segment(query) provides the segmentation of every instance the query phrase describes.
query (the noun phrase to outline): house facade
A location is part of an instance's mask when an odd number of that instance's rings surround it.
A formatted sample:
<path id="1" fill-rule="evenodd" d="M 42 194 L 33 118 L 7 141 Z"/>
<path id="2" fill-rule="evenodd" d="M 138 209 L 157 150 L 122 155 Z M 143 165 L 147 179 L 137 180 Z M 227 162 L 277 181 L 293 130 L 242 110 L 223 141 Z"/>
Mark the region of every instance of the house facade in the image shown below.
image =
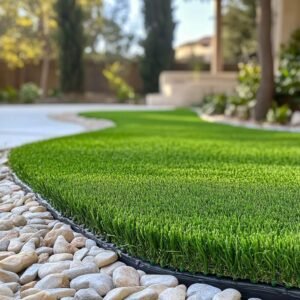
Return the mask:
<path id="1" fill-rule="evenodd" d="M 181 45 L 175 48 L 175 60 L 178 62 L 184 62 L 182 63 L 188 62 L 193 59 L 198 59 L 204 62 L 205 63 L 210 63 L 212 56 L 213 51 L 212 48 L 212 38 L 208 36 L 195 41 L 189 42 Z"/>

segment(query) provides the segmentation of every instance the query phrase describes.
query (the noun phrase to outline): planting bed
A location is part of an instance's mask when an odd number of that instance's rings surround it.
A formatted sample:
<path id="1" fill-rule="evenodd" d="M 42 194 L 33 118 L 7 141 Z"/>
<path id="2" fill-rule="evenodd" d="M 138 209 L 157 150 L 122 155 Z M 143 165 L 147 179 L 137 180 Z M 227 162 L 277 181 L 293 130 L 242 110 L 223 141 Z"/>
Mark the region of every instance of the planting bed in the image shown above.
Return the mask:
<path id="1" fill-rule="evenodd" d="M 276 284 L 300 287 L 300 206 L 299 199 L 300 161 L 300 139 L 298 134 L 253 130 L 208 123 L 200 121 L 195 114 L 186 109 L 167 112 L 115 112 L 87 113 L 86 116 L 113 120 L 116 124 L 115 128 L 27 145 L 13 150 L 10 159 L 11 165 L 18 176 L 50 201 L 57 209 L 98 233 L 104 234 L 106 238 L 127 250 L 130 254 L 160 265 L 188 271 Z"/>

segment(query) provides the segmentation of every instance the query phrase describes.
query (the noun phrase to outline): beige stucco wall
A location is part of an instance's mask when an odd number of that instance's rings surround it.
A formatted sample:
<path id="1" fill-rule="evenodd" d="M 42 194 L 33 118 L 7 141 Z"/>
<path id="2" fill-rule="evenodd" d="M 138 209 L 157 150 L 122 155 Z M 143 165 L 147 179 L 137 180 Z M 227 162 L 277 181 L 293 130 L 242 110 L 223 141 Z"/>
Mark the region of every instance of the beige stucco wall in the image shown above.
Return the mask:
<path id="1" fill-rule="evenodd" d="M 276 59 L 280 49 L 280 46 L 285 43 L 289 40 L 290 36 L 296 29 L 300 28 L 300 0 L 272 0 L 273 12 L 273 38 L 275 59 Z"/>
<path id="2" fill-rule="evenodd" d="M 215 93 L 225 93 L 229 95 L 234 93 L 237 82 L 237 74 L 234 72 L 222 72 L 217 74 L 213 74 L 209 72 L 202 72 L 198 73 L 196 72 L 171 71 L 167 72 L 163 72 L 160 77 L 160 94 L 151 94 L 146 97 L 147 104 L 152 105 L 164 105 L 187 106 L 201 103 L 204 96 Z"/>

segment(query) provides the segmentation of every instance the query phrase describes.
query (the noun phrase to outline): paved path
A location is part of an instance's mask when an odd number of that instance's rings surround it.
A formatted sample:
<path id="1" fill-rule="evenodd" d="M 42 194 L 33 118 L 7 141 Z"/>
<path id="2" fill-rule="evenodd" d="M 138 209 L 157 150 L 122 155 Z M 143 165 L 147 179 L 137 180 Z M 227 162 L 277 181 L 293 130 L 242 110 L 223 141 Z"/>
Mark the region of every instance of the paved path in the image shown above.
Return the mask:
<path id="1" fill-rule="evenodd" d="M 84 132 L 86 128 L 78 124 L 65 122 L 50 118 L 50 115 L 69 113 L 76 113 L 86 111 L 125 110 L 147 110 L 162 109 L 162 107 L 150 107 L 139 105 L 116 105 L 94 104 L 43 104 L 39 105 L 0 105 L 0 150 L 17 146 L 35 141 Z"/>

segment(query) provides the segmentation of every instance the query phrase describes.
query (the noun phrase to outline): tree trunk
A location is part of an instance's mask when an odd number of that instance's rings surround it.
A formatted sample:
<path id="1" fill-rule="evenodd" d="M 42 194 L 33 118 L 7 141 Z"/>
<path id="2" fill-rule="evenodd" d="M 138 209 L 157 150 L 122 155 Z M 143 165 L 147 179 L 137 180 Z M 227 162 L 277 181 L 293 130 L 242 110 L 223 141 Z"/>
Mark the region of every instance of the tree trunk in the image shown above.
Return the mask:
<path id="1" fill-rule="evenodd" d="M 48 49 L 44 49 L 44 52 L 42 60 L 41 73 L 40 86 L 42 93 L 42 97 L 43 99 L 47 97 L 48 91 L 48 82 L 50 63 L 50 52 Z M 45 46 L 45 48 L 50 48 L 46 46 Z"/>
<path id="2" fill-rule="evenodd" d="M 42 38 L 44 43 L 43 48 L 42 62 L 41 71 L 40 86 L 42 93 L 42 98 L 46 98 L 48 93 L 48 81 L 49 73 L 50 61 L 51 49 L 49 31 L 49 18 L 47 10 L 47 6 L 42 5 L 41 8 L 40 24 L 41 38 Z"/>
<path id="3" fill-rule="evenodd" d="M 260 87 L 257 94 L 257 100 L 255 108 L 254 113 L 255 120 L 260 121 L 264 120 L 268 111 L 271 106 L 273 98 L 274 92 L 274 79 L 273 60 L 271 34 L 272 21 L 272 17 L 271 0 L 260 0 L 260 11 L 259 34 L 259 58 L 262 70 Z"/>

